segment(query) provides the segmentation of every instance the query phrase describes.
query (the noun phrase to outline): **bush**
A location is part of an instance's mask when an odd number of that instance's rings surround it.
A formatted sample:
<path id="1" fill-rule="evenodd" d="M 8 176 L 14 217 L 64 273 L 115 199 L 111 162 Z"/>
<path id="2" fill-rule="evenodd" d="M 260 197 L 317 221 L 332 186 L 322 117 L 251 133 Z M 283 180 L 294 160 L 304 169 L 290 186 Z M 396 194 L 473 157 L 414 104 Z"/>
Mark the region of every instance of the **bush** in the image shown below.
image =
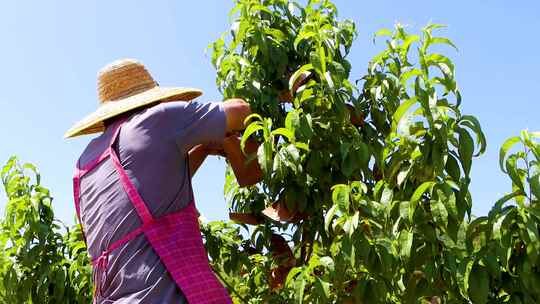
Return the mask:
<path id="1" fill-rule="evenodd" d="M 11 158 L 1 171 L 2 182 L 7 196 L 6 213 L 0 224 L 0 303 L 91 303 L 91 268 L 89 264 L 85 246 L 79 224 L 69 229 L 54 217 L 52 206 L 52 198 L 48 189 L 42 186 L 40 182 L 40 175 L 35 167 L 30 164 L 20 165 L 16 158 Z"/>

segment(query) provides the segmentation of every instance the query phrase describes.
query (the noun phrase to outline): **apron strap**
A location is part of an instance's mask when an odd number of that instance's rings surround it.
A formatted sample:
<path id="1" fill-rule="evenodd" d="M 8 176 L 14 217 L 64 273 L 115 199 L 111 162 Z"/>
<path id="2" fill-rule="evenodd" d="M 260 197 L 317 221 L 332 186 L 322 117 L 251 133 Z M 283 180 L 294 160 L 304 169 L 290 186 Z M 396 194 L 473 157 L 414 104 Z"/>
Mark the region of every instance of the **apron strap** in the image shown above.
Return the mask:
<path id="1" fill-rule="evenodd" d="M 143 200 L 139 194 L 136 188 L 131 181 L 127 173 L 122 166 L 118 157 L 111 145 L 110 150 L 110 156 L 113 163 L 118 173 L 123 187 L 131 201 L 143 223 L 143 225 L 148 224 L 154 220 L 151 214 Z"/>
<path id="2" fill-rule="evenodd" d="M 108 153 L 118 174 L 123 187 L 144 225 L 146 225 L 154 221 L 154 219 L 146 204 L 138 192 L 136 188 L 130 179 L 122 165 L 119 158 L 119 154 L 115 151 L 114 146 L 118 138 L 120 129 L 124 122 L 121 122 L 111 141 L 108 149 Z"/>

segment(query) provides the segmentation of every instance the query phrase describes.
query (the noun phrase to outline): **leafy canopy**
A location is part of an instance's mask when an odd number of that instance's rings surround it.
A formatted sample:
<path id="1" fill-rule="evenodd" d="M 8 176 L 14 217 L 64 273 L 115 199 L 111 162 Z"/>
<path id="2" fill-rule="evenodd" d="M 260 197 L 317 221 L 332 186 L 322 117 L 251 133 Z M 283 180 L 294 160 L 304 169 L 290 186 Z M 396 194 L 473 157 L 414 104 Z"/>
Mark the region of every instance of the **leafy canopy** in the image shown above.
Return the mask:
<path id="1" fill-rule="evenodd" d="M 496 204 L 489 217 L 473 218 L 471 214 L 472 198 L 469 190 L 472 161 L 486 150 L 486 141 L 478 119 L 460 111 L 462 99 L 456 80 L 454 64 L 447 55 L 434 51 L 457 49 L 450 40 L 437 34 L 442 25 L 428 25 L 418 34 L 411 34 L 399 23 L 394 30 L 384 29 L 375 34 L 374 40 L 384 40 L 386 48 L 371 60 L 366 74 L 354 83 L 350 81 L 351 63 L 346 59 L 356 35 L 354 22 L 338 20 L 336 7 L 329 1 L 308 1 L 307 5 L 285 0 L 239 0 L 231 13 L 231 31 L 212 44 L 212 60 L 217 72 L 217 84 L 225 98 L 244 97 L 257 113 L 248 119 L 249 125 L 243 135 L 243 143 L 250 137 L 261 143 L 255 156 L 264 174 L 264 180 L 253 187 L 239 188 L 229 169 L 225 191 L 232 212 L 248 213 L 263 222 L 255 227 L 243 226 L 243 233 L 232 224 L 208 223 L 203 230 L 214 267 L 228 283 L 240 302 L 299 303 L 355 302 L 360 303 L 415 303 L 419 301 L 453 303 L 523 302 L 534 303 L 539 295 L 535 284 L 538 277 L 538 218 L 525 215 L 539 207 L 533 189 L 526 198 L 526 183 L 535 188 L 538 162 L 525 157 L 538 149 L 538 144 L 530 139 L 535 133 L 524 132 L 521 138 L 510 139 L 501 152 L 501 164 L 513 181 L 513 193 Z M 277 203 L 300 217 L 278 221 L 261 216 L 261 210 Z M 506 150 L 522 140 L 526 150 L 505 158 Z M 504 224 L 505 243 L 494 241 L 492 234 Z M 283 90 L 290 90 L 292 103 L 284 102 Z M 512 198 L 519 204 L 504 208 L 500 206 Z M 278 238 L 293 248 L 280 249 Z M 358 125 L 350 121 L 354 114 L 362 118 Z M 298 88 L 296 83 L 306 75 L 308 79 Z M 507 212 L 525 217 L 502 217 Z M 528 163 L 524 168 L 516 168 L 519 163 Z"/>

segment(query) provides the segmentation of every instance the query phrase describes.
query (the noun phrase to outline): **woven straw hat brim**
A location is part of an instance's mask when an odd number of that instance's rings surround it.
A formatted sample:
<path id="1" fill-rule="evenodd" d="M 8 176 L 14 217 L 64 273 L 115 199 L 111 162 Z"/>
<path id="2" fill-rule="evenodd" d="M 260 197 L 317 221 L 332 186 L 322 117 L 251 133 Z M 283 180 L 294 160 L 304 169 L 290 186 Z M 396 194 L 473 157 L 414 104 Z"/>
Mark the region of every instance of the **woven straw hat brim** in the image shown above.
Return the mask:
<path id="1" fill-rule="evenodd" d="M 104 121 L 111 118 L 144 106 L 166 101 L 189 101 L 202 95 L 202 90 L 191 88 L 169 88 L 156 86 L 156 87 L 135 95 L 123 99 L 110 102 L 105 102 L 94 112 L 90 114 L 78 122 L 63 135 L 66 139 L 78 136 L 103 132 L 105 129 Z"/>

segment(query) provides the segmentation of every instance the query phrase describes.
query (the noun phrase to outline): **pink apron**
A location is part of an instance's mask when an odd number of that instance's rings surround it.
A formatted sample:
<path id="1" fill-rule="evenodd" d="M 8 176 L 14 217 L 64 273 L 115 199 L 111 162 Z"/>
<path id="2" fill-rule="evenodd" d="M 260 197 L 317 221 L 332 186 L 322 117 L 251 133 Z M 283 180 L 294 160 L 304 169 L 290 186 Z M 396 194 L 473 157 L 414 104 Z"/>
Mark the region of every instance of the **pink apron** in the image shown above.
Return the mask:
<path id="1" fill-rule="evenodd" d="M 81 168 L 78 161 L 73 182 L 76 211 L 80 223 L 82 223 L 80 212 L 80 181 L 83 176 L 92 170 L 103 161 L 110 158 L 120 178 L 122 185 L 142 222 L 142 226 L 129 233 L 114 243 L 98 257 L 92 257 L 92 264 L 94 268 L 94 282 L 97 294 L 101 294 L 103 276 L 106 276 L 108 257 L 109 253 L 125 244 L 141 234 L 145 235 L 148 241 L 163 263 L 173 279 L 181 290 L 190 304 L 209 303 L 232 303 L 227 291 L 217 279 L 209 264 L 199 228 L 198 217 L 198 212 L 193 201 L 186 207 L 176 212 L 158 218 L 154 218 L 122 166 L 117 153 L 113 148 L 124 121 L 120 121 L 116 125 L 112 139 L 108 147 L 100 156 Z"/>

